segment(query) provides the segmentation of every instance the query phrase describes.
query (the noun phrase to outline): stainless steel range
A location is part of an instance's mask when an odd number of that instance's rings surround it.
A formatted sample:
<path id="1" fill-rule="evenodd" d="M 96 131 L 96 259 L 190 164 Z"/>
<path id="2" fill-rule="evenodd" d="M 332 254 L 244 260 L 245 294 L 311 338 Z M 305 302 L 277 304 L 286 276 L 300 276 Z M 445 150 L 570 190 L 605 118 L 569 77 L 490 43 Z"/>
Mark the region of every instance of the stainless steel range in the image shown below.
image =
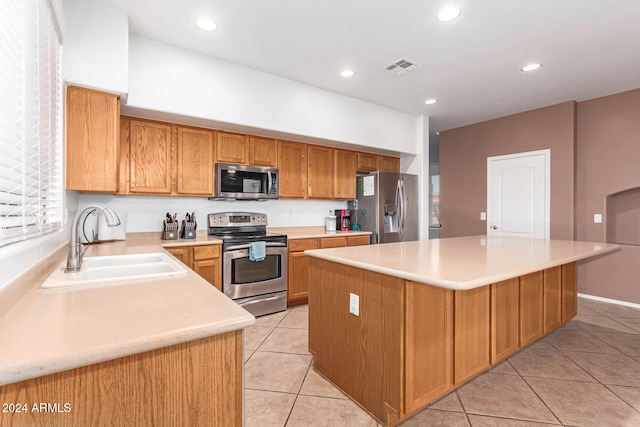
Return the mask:
<path id="1" fill-rule="evenodd" d="M 208 214 L 208 234 L 223 240 L 222 288 L 224 293 L 255 316 L 259 316 L 285 310 L 286 306 L 287 276 L 287 235 L 266 232 L 267 218 L 266 214 L 246 212 L 223 212 Z M 253 257 L 254 253 L 258 253 L 258 257 Z M 254 251 L 250 256 L 250 251 Z"/>

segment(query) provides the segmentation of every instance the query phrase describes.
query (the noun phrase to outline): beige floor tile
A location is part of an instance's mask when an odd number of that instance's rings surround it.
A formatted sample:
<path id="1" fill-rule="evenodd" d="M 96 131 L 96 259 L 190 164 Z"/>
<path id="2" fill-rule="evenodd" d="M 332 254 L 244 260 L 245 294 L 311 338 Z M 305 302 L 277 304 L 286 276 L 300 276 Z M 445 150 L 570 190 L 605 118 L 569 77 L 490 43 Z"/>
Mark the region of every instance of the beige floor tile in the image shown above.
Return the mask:
<path id="1" fill-rule="evenodd" d="M 308 371 L 300 392 L 300 394 L 314 396 L 325 397 L 329 397 L 341 399 L 347 399 L 347 397 L 339 390 L 321 376 L 311 367 Z"/>
<path id="2" fill-rule="evenodd" d="M 298 393 L 311 362 L 311 356 L 291 354 L 256 351 L 245 364 L 245 388 L 250 389 L 276 391 L 292 393 Z"/>
<path id="3" fill-rule="evenodd" d="M 288 312 L 288 313 L 280 323 L 278 326 L 280 328 L 286 328 L 303 329 L 308 330 L 308 311 L 304 310 L 292 310 Z"/>
<path id="4" fill-rule="evenodd" d="M 485 416 L 475 415 L 468 415 L 469 419 L 473 427 L 548 427 L 557 426 L 561 424 L 556 424 L 542 423 L 518 420 L 512 419 L 498 418 Z"/>
<path id="5" fill-rule="evenodd" d="M 321 427 L 325 426 L 330 427 L 342 426 L 357 427 L 377 427 L 377 422 L 363 410 L 350 400 L 326 398 L 320 397 L 299 395 L 295 402 L 286 427 Z"/>
<path id="6" fill-rule="evenodd" d="M 594 316 L 590 315 L 578 315 L 571 321 L 572 325 L 577 326 L 586 331 L 591 332 L 600 332 L 609 333 L 620 332 L 632 334 L 637 334 L 637 331 L 623 324 L 605 316 L 597 315 Z"/>
<path id="7" fill-rule="evenodd" d="M 565 351 L 564 353 L 592 376 L 604 384 L 613 385 L 623 385 L 636 387 L 640 387 L 640 363 L 637 361 L 625 355 L 599 354 L 581 352 Z"/>
<path id="8" fill-rule="evenodd" d="M 631 307 L 592 300 L 584 300 L 583 304 L 589 309 L 603 315 L 610 317 L 637 318 L 640 318 L 640 309 Z"/>
<path id="9" fill-rule="evenodd" d="M 611 391 L 628 404 L 633 407 L 636 411 L 640 412 L 640 388 L 635 387 L 615 386 L 607 386 Z"/>
<path id="10" fill-rule="evenodd" d="M 438 409 L 450 411 L 460 412 L 464 411 L 462 407 L 459 399 L 456 392 L 454 391 L 429 406 L 430 409 Z"/>
<path id="11" fill-rule="evenodd" d="M 591 315 L 597 315 L 598 313 L 589 308 L 584 304 L 579 303 L 578 306 L 578 311 L 577 309 L 578 314 Z"/>
<path id="12" fill-rule="evenodd" d="M 243 350 L 243 361 L 245 362 L 252 356 L 255 351 L 256 350 L 249 350 L 245 348 Z"/>
<path id="13" fill-rule="evenodd" d="M 422 427 L 426 426 L 431 427 L 470 427 L 467 416 L 463 413 L 439 410 L 430 408 L 422 411 L 409 419 L 400 425 L 404 427 Z"/>
<path id="14" fill-rule="evenodd" d="M 544 340 L 559 350 L 591 352 L 592 353 L 615 354 L 620 354 L 618 351 L 600 340 L 589 333 L 585 331 L 561 329 L 547 336 Z"/>
<path id="15" fill-rule="evenodd" d="M 304 311 L 308 312 L 308 305 L 306 304 L 302 305 L 300 305 L 291 307 L 289 310 L 292 311 Z"/>
<path id="16" fill-rule="evenodd" d="M 640 319 L 636 318 L 629 318 L 611 317 L 611 319 L 616 321 L 628 327 L 633 329 L 637 332 L 640 333 Z"/>
<path id="17" fill-rule="evenodd" d="M 640 356 L 640 334 L 611 333 L 592 333 L 597 337 L 614 348 L 629 356 Z"/>
<path id="18" fill-rule="evenodd" d="M 520 375 L 525 376 L 571 380 L 578 381 L 595 382 L 595 380 L 582 369 L 576 365 L 573 361 L 565 356 L 559 351 L 554 349 L 536 348 L 527 348 L 508 359 L 510 363 Z"/>
<path id="19" fill-rule="evenodd" d="M 495 373 L 504 374 L 515 375 L 519 375 L 518 373 L 509 362 L 508 360 L 505 360 L 491 369 L 490 372 Z"/>
<path id="20" fill-rule="evenodd" d="M 300 354 L 308 355 L 308 331 L 301 329 L 293 329 L 281 328 L 277 327 L 273 331 L 264 341 L 259 348 L 259 350 L 264 351 L 278 352 Z"/>
<path id="21" fill-rule="evenodd" d="M 257 326 L 253 325 L 244 329 L 244 348 L 250 350 L 254 350 L 258 349 L 260 345 L 274 329 L 274 327 Z"/>
<path id="22" fill-rule="evenodd" d="M 614 426 L 640 426 L 640 414 L 630 407 L 605 387 L 600 384 L 537 378 L 526 378 L 528 382 L 549 407 L 564 424 L 589 427 Z"/>
<path id="23" fill-rule="evenodd" d="M 466 412 L 476 414 L 519 419 L 524 420 L 554 423 L 558 421 L 520 376 L 486 373 L 458 389 L 458 394 Z"/>
<path id="24" fill-rule="evenodd" d="M 287 311 L 280 312 L 268 315 L 262 316 L 256 318 L 255 326 L 273 326 L 273 327 L 277 326 L 280 322 L 286 315 L 289 312 Z"/>
<path id="25" fill-rule="evenodd" d="M 283 427 L 285 424 L 295 401 L 296 395 L 292 394 L 259 390 L 246 389 L 245 392 L 245 427 Z"/>

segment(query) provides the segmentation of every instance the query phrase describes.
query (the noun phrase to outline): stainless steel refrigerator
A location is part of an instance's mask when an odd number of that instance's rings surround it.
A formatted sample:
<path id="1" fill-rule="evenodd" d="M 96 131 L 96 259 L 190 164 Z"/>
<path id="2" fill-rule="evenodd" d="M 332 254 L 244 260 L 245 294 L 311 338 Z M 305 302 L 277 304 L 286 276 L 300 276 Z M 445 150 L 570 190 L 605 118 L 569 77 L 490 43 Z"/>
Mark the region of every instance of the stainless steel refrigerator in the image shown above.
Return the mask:
<path id="1" fill-rule="evenodd" d="M 376 171 L 369 174 L 358 176 L 356 184 L 356 201 L 349 202 L 349 207 L 355 213 L 351 223 L 358 223 L 360 230 L 371 231 L 371 244 L 418 240 L 418 177 L 414 175 L 391 172 Z"/>

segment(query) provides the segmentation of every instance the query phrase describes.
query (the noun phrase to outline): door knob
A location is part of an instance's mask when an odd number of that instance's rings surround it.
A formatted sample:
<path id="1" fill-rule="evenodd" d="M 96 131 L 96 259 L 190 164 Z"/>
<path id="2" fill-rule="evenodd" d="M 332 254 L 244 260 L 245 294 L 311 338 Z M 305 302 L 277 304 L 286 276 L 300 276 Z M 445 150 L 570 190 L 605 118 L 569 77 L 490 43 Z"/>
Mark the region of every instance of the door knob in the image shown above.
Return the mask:
<path id="1" fill-rule="evenodd" d="M 497 230 L 498 228 L 498 226 L 494 225 L 492 227 L 493 230 Z"/>

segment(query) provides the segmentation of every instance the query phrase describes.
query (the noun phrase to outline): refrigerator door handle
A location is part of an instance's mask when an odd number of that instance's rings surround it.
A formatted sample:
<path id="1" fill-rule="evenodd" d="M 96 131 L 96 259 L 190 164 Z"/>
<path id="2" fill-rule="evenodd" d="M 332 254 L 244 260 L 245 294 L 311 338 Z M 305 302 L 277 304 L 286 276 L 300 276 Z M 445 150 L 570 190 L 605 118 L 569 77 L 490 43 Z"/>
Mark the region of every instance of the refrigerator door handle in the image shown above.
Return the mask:
<path id="1" fill-rule="evenodd" d="M 396 190 L 396 200 L 398 224 L 398 233 L 400 237 L 400 240 L 402 240 L 403 230 L 403 226 L 402 219 L 404 210 L 402 190 L 402 180 L 398 180 Z"/>
<path id="2" fill-rule="evenodd" d="M 404 235 L 404 231 L 406 216 L 406 205 L 407 201 L 406 198 L 406 194 L 404 186 L 404 181 L 400 179 L 399 184 L 400 182 L 401 198 L 401 206 L 400 220 L 401 224 L 400 228 L 402 235 Z"/>

